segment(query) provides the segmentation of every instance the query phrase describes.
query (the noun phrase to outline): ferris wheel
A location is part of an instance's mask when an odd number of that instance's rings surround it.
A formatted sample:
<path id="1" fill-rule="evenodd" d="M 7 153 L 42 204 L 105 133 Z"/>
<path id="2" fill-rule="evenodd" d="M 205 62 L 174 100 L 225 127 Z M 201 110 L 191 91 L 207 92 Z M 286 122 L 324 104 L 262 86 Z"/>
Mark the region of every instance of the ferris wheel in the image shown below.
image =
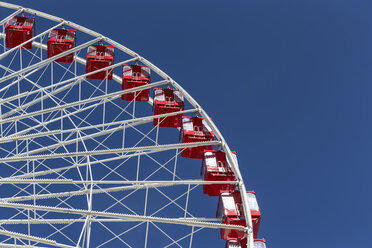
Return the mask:
<path id="1" fill-rule="evenodd" d="M 100 34 L 79 25 L 39 11 L 11 4 L 0 2 L 0 7 L 9 12 L 0 22 L 2 27 L 0 47 L 0 163 L 0 247 L 209 247 L 212 242 L 204 237 L 220 240 L 221 247 L 266 248 L 265 240 L 257 239 L 261 216 L 254 191 L 247 191 L 238 165 L 237 154 L 231 150 L 216 126 L 206 112 L 176 81 L 143 57 L 124 46 Z"/>

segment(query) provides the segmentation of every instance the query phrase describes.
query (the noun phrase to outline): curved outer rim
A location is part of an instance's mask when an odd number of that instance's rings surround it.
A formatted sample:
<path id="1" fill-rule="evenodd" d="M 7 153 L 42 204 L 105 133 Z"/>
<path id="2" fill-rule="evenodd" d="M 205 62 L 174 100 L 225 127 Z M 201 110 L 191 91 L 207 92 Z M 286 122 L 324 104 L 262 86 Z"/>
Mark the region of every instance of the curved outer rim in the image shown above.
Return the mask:
<path id="1" fill-rule="evenodd" d="M 74 23 L 46 13 L 16 5 L 3 2 L 0 2 L 0 7 L 18 10 L 10 16 L 12 16 L 22 12 L 26 12 L 47 19 L 54 21 L 58 23 L 63 22 L 67 25 L 94 37 L 100 38 L 104 41 L 114 46 L 118 49 L 132 57 L 137 58 L 137 60 L 148 66 L 161 77 L 165 80 L 169 80 L 171 85 L 182 93 L 189 103 L 197 109 L 199 113 L 205 120 L 210 127 L 214 132 L 216 137 L 220 140 L 221 146 L 226 153 L 228 162 L 232 165 L 239 187 L 243 203 L 245 218 L 247 221 L 247 227 L 245 230 L 248 242 L 247 241 L 248 248 L 253 248 L 254 244 L 252 222 L 248 201 L 247 194 L 245 194 L 246 190 L 238 165 L 233 158 L 231 150 L 220 132 L 209 116 L 189 93 L 185 90 L 174 80 L 168 75 L 149 61 L 143 57 L 126 47 L 94 31 Z M 0 38 L 5 38 L 2 34 Z"/>

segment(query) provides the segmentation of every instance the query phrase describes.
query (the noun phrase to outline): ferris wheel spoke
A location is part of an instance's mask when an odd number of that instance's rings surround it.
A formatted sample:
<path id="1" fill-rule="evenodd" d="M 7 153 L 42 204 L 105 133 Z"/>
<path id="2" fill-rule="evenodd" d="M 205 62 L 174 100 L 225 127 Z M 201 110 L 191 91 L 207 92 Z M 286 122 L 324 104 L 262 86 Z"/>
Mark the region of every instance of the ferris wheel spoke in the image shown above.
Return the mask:
<path id="1" fill-rule="evenodd" d="M 151 216 L 152 216 L 159 212 L 168 206 L 174 203 L 181 198 L 196 188 L 196 186 L 205 184 L 205 181 L 197 180 L 184 180 L 182 181 L 171 182 L 167 181 L 153 181 L 131 182 L 135 185 L 104 188 L 92 189 L 94 190 L 87 189 L 83 189 L 76 191 L 61 192 L 55 193 L 42 194 L 23 196 L 15 196 L 7 198 L 0 198 L 0 202 L 20 202 L 24 201 L 45 199 L 65 197 L 81 196 L 88 193 L 95 194 L 107 194 L 112 192 L 129 191 L 127 190 L 143 189 L 154 188 L 157 190 L 161 187 L 167 187 L 179 185 L 189 185 L 193 184 L 197 185 L 189 190 L 176 198 L 172 200 L 167 195 L 160 191 L 159 192 L 165 197 L 169 200 L 169 203 L 162 208 L 154 212 Z M 53 180 L 35 180 L 29 181 L 25 180 L 23 181 L 8 181 L 5 183 L 18 184 L 36 184 L 48 183 Z M 55 183 L 59 183 L 66 184 L 70 183 L 69 180 L 56 180 L 55 178 Z M 220 181 L 211 181 L 210 184 L 227 184 Z M 105 182 L 105 184 L 119 184 L 124 183 L 122 182 Z M 100 184 L 100 182 L 94 181 L 95 186 Z M 78 184 L 84 182 L 74 182 Z M 183 210 L 186 210 L 180 206 L 179 207 Z M 231 182 L 231 183 L 237 184 L 237 182 Z M 194 218 L 191 214 L 189 215 Z M 125 183 L 130 183 L 128 182 L 123 182 Z"/>
<path id="2" fill-rule="evenodd" d="M 41 225 L 44 224 L 69 224 L 85 222 L 87 220 L 84 218 L 81 218 L 77 219 L 15 219 L 11 220 L 7 219 L 0 220 L 0 224 L 3 225 L 9 225 L 28 224 L 28 223 Z M 96 218 L 92 218 L 88 221 L 93 222 L 111 223 L 130 222 L 134 222 L 133 220 L 125 219 L 118 219 L 100 218 L 102 219 Z M 185 220 L 209 221 L 220 221 L 220 219 L 197 218 L 185 218 Z"/>
<path id="3" fill-rule="evenodd" d="M 81 152 L 59 153 L 42 155 L 26 156 L 15 156 L 0 158 L 0 162 L 8 162 L 17 161 L 34 160 L 44 159 L 61 158 L 75 156 L 99 155 L 106 154 L 112 154 L 126 152 L 154 151 L 164 151 L 168 150 L 184 148 L 188 148 L 211 145 L 216 146 L 220 145 L 222 143 L 219 141 L 206 141 L 204 142 L 194 142 L 188 143 L 172 144 L 153 146 L 134 147 L 130 148 L 119 148 L 115 149 L 101 150 Z"/>
<path id="4" fill-rule="evenodd" d="M 158 187 L 162 187 L 171 186 L 173 185 L 169 185 L 160 183 L 154 183 L 152 184 L 141 185 L 123 186 L 117 187 L 103 188 L 95 189 L 91 191 L 90 189 L 86 189 L 77 191 L 62 192 L 45 194 L 32 195 L 26 196 L 22 196 L 7 198 L 0 198 L 0 201 L 5 202 L 18 202 L 27 201 L 35 199 L 38 200 L 43 199 L 47 199 L 61 197 L 79 196 L 84 195 L 88 193 L 95 194 L 107 194 L 111 192 L 117 192 L 138 189 L 144 188 Z"/>
<path id="5" fill-rule="evenodd" d="M 26 245 L 12 244 L 8 243 L 10 244 L 0 242 L 0 247 L 6 248 L 10 247 L 8 248 L 47 248 L 45 247 L 30 245 Z"/>
<path id="6" fill-rule="evenodd" d="M 94 192 L 99 193 L 112 192 L 126 190 L 146 188 L 159 187 L 163 187 L 181 185 L 199 185 L 222 184 L 240 184 L 236 181 L 207 181 L 195 179 L 181 180 L 174 181 L 162 180 L 151 181 L 147 180 L 111 180 L 84 180 L 62 179 L 15 179 L 11 177 L 9 178 L 1 178 L 0 181 L 1 184 L 48 184 L 52 183 L 59 184 L 86 184 L 90 183 L 95 185 L 106 184 L 116 184 L 123 185 L 134 184 L 131 186 L 107 188 L 103 188 L 98 190 L 92 190 L 94 194 Z M 1 201 L 5 201 L 4 199 L 11 201 L 16 200 L 12 198 L 0 198 Z M 73 195 L 74 192 L 70 192 Z M 83 192 L 88 192 L 87 190 Z M 79 192 L 81 191 L 74 191 Z"/>
<path id="7" fill-rule="evenodd" d="M 135 221 L 148 221 L 161 223 L 172 224 L 185 225 L 199 227 L 213 228 L 218 229 L 223 228 L 235 230 L 244 231 L 245 227 L 243 226 L 226 224 L 211 222 L 196 221 L 192 219 L 188 220 L 181 218 L 168 218 L 148 216 L 134 215 L 118 213 L 99 211 L 91 211 L 79 209 L 66 208 L 60 207 L 53 207 L 37 205 L 24 204 L 12 203 L 8 203 L 0 202 L 0 207 L 11 208 L 19 208 L 26 209 L 43 211 L 64 213 L 69 214 L 83 215 L 87 216 L 88 215 L 104 217 L 123 219 L 127 219 Z"/>
<path id="8" fill-rule="evenodd" d="M 36 138 L 43 137 L 48 137 L 51 135 L 63 133 L 63 134 L 76 132 L 77 130 L 82 131 L 92 129 L 100 130 L 100 128 L 113 126 L 118 125 L 139 125 L 147 123 L 153 121 L 154 119 L 172 116 L 182 114 L 192 113 L 196 113 L 199 109 L 192 109 L 188 110 L 180 111 L 169 113 L 149 116 L 132 119 L 125 120 L 105 123 L 80 127 L 77 129 L 55 130 L 33 133 L 33 134 L 13 136 L 8 136 L 0 138 L 0 143 L 12 142 L 17 140 L 20 141 Z M 23 124 L 26 125 L 28 124 Z"/>
<path id="9" fill-rule="evenodd" d="M 123 180 L 115 180 L 85 180 L 61 179 L 18 179 L 16 175 L 15 177 L 1 178 L 0 180 L 0 184 L 51 184 L 49 183 L 58 184 L 92 184 L 96 185 L 103 184 L 134 184 L 131 186 L 108 188 L 97 190 L 92 190 L 93 193 L 102 193 L 107 192 L 127 190 L 136 189 L 158 187 L 163 187 L 181 185 L 199 185 L 222 184 L 237 184 L 240 182 L 234 181 L 207 181 L 194 179 L 171 181 L 165 180 L 161 181 L 157 180 L 158 181 L 141 180 L 143 181 Z M 14 198 L 0 198 L 1 201 L 9 200 L 10 201 L 17 200 Z M 67 192 L 66 195 L 71 194 L 73 196 L 74 192 Z M 27 198 L 25 198 L 21 197 L 18 199 L 23 200 Z M 80 193 L 80 191 L 74 191 Z M 86 193 L 87 191 L 83 191 Z"/>
<path id="10" fill-rule="evenodd" d="M 3 230 L 0 230 L 0 235 L 8 236 L 13 238 L 22 239 L 39 243 L 45 244 L 52 245 L 65 248 L 73 248 L 74 246 L 65 245 L 65 244 L 58 243 L 54 240 L 47 239 L 34 236 L 28 235 L 21 233 Z"/>

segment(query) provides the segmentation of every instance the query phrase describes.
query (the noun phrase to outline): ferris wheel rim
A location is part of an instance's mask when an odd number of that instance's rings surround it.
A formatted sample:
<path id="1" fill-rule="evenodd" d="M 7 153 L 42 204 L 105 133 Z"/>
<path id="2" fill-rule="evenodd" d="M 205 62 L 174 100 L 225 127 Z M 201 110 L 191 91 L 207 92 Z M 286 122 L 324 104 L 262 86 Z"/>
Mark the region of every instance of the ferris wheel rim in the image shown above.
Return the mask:
<path id="1" fill-rule="evenodd" d="M 0 20 L 0 25 L 2 25 L 10 18 L 24 12 L 50 20 L 58 23 L 56 26 L 65 24 L 91 36 L 97 37 L 90 42 L 94 43 L 98 41 L 103 41 L 117 48 L 126 54 L 132 57 L 131 61 L 138 61 L 147 66 L 158 75 L 164 79 L 170 85 L 181 92 L 184 96 L 195 109 L 193 110 L 202 116 L 215 134 L 219 141 L 215 144 L 221 147 L 226 153 L 226 157 L 231 166 L 232 167 L 236 177 L 236 183 L 240 190 L 245 216 L 247 223 L 247 227 L 239 229 L 245 230 L 248 240 L 248 247 L 253 247 L 253 228 L 247 196 L 245 195 L 246 190 L 243 178 L 240 172 L 239 167 L 234 159 L 233 160 L 232 152 L 224 138 L 217 127 L 206 112 L 186 90 L 166 73 L 139 54 L 119 43 L 90 29 L 50 14 L 13 4 L 2 2 L 0 2 L 0 7 L 17 10 L 15 12 L 1 21 Z M 77 56 L 74 57 L 78 60 L 85 60 Z M 0 38 L 5 38 L 5 34 L 0 34 Z M 35 42 L 36 45 L 42 46 L 43 44 Z M 82 63 L 86 61 L 79 61 Z M 152 84 L 151 88 L 155 86 Z"/>

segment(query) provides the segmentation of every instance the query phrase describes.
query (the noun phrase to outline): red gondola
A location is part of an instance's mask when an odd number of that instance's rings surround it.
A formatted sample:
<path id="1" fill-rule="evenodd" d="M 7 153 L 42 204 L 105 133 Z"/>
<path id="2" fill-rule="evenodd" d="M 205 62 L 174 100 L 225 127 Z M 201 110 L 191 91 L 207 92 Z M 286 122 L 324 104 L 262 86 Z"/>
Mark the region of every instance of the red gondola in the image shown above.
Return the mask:
<path id="1" fill-rule="evenodd" d="M 35 17 L 30 17 L 16 16 L 11 19 L 10 19 L 6 25 L 5 29 L 6 37 L 6 47 L 11 48 L 13 48 L 25 42 L 30 39 L 34 36 L 34 25 Z M 22 48 L 27 49 L 32 49 L 32 42 L 30 42 L 25 44 Z"/>
<path id="2" fill-rule="evenodd" d="M 49 58 L 71 49 L 75 47 L 75 38 L 76 30 L 60 29 L 53 29 L 49 34 L 49 35 L 47 43 L 47 57 Z M 72 53 L 56 60 L 54 61 L 58 62 L 69 63 L 73 62 L 74 58 L 74 54 Z"/>
<path id="3" fill-rule="evenodd" d="M 254 242 L 254 248 L 266 248 L 266 243 L 265 239 L 255 239 Z"/>
<path id="4" fill-rule="evenodd" d="M 241 241 L 239 240 L 230 240 L 226 241 L 226 243 L 225 248 L 247 248 L 243 246 Z"/>
<path id="5" fill-rule="evenodd" d="M 154 115 L 158 115 L 163 114 L 181 111 L 185 110 L 184 109 L 184 99 L 182 93 L 175 89 L 171 89 L 155 88 L 154 91 Z M 160 127 L 169 127 L 174 128 L 181 127 L 182 119 L 183 114 L 179 114 L 177 115 L 160 118 L 154 119 L 153 124 L 155 126 L 159 124 Z"/>
<path id="6" fill-rule="evenodd" d="M 239 190 L 232 193 L 221 193 L 218 205 L 217 216 L 222 217 L 222 223 L 227 224 L 246 226 L 246 222 L 243 208 L 241 196 Z M 247 191 L 248 202 L 251 213 L 253 229 L 254 238 L 257 238 L 258 229 L 260 224 L 261 216 L 255 195 L 255 191 Z M 236 230 L 228 229 L 221 229 L 221 239 L 225 240 L 240 239 L 244 238 L 244 232 Z"/>
<path id="7" fill-rule="evenodd" d="M 182 130 L 181 128 L 182 143 L 200 142 L 213 141 L 214 139 L 214 134 L 213 132 L 202 117 L 195 117 L 183 116 L 182 121 Z M 202 159 L 204 155 L 204 150 L 212 150 L 214 146 L 210 145 L 202 146 L 182 149 L 184 150 L 180 153 L 182 157 L 191 158 Z"/>
<path id="8" fill-rule="evenodd" d="M 235 175 L 230 165 L 227 161 L 225 151 L 221 151 L 205 150 L 202 165 L 202 175 L 205 181 L 235 181 Z M 236 186 L 233 184 L 213 184 L 207 185 L 206 183 L 203 187 L 203 193 L 210 196 L 218 196 L 222 193 L 227 192 L 233 192 Z M 234 159 L 237 160 L 235 151 L 233 153 Z"/>
<path id="9" fill-rule="evenodd" d="M 133 88 L 146 85 L 151 83 L 150 74 L 150 67 L 143 65 L 133 65 L 123 64 L 123 70 L 122 89 L 124 90 Z M 122 97 L 123 100 L 131 101 L 135 99 L 135 101 L 144 102 L 149 101 L 150 89 L 146 89 L 144 90 L 131 93 L 123 94 Z"/>
<path id="10" fill-rule="evenodd" d="M 247 248 L 247 239 L 244 239 L 240 240 L 228 240 L 226 243 L 225 248 Z M 266 243 L 265 239 L 254 239 L 254 248 L 266 248 Z"/>
<path id="11" fill-rule="evenodd" d="M 88 49 L 86 63 L 86 73 L 92 72 L 106 67 L 109 66 L 113 65 L 114 61 L 114 47 L 112 46 L 100 45 L 92 45 L 88 47 Z M 87 76 L 87 78 L 91 79 L 95 79 L 102 80 L 107 78 L 108 80 L 112 80 L 113 75 L 113 71 L 114 70 L 110 69 L 109 70 L 98 72 Z"/>

